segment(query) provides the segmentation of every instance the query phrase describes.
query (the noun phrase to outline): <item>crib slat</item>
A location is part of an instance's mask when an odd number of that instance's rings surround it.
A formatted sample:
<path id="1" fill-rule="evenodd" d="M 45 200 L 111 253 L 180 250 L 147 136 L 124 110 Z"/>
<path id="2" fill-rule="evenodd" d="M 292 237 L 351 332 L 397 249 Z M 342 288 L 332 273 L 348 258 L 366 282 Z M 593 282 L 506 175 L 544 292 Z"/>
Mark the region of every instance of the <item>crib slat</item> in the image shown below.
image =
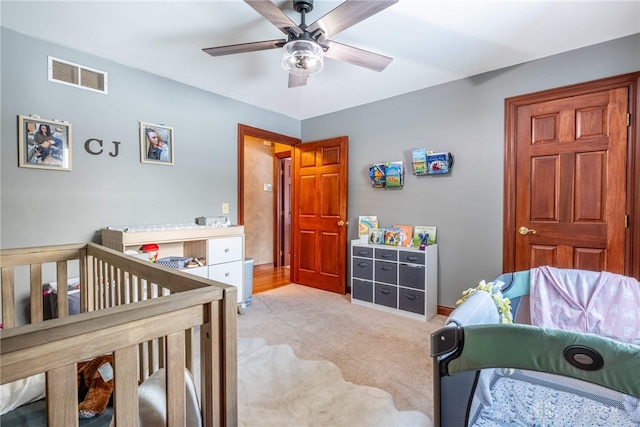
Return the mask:
<path id="1" fill-rule="evenodd" d="M 137 363 L 136 346 L 130 346 L 114 352 L 114 363 L 115 379 L 114 388 L 115 426 L 133 426 L 138 425 L 138 402 L 137 379 L 135 374 L 137 367 Z"/>
<path id="2" fill-rule="evenodd" d="M 58 317 L 64 317 L 68 316 L 69 312 L 68 299 L 68 289 L 67 284 L 68 280 L 67 269 L 67 261 L 60 261 L 56 263 L 57 296 Z"/>
<path id="3" fill-rule="evenodd" d="M 30 300 L 31 318 L 31 323 L 38 323 L 43 321 L 43 309 L 42 286 L 42 264 L 32 264 L 30 267 L 30 292 L 31 296 Z"/>
<path id="4" fill-rule="evenodd" d="M 166 342 L 167 364 L 166 370 L 167 408 L 167 427 L 181 427 L 186 425 L 186 412 L 185 383 L 185 374 L 184 370 L 185 364 L 185 356 L 184 352 L 185 338 L 184 330 L 166 337 Z"/>
<path id="5" fill-rule="evenodd" d="M 75 427 L 79 426 L 77 400 L 77 377 L 76 364 L 75 363 L 48 371 L 46 376 L 47 414 L 47 425 L 52 426 L 64 426 Z"/>
<path id="6" fill-rule="evenodd" d="M 2 268 L 2 318 L 3 328 L 13 328 L 15 325 L 15 292 L 14 271 L 13 267 L 8 267 L 6 268 Z"/>

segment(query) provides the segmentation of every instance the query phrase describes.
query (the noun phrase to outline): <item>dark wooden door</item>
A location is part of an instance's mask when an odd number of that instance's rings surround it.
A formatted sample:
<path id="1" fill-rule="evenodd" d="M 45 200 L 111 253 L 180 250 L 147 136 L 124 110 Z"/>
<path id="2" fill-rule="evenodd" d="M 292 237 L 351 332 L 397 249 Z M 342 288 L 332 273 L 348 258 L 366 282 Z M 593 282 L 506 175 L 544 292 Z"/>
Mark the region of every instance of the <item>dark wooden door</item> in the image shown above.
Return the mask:
<path id="1" fill-rule="evenodd" d="M 295 147 L 293 159 L 292 224 L 292 249 L 293 261 L 291 265 L 293 278 L 295 283 L 342 294 L 346 293 L 347 223 L 347 182 L 348 140 L 346 136 L 326 140 L 304 143 Z"/>
<path id="2" fill-rule="evenodd" d="M 523 270 L 542 265 L 619 273 L 625 274 L 625 228 L 627 144 L 628 88 L 616 88 L 525 105 L 517 107 L 515 157 L 515 229 L 512 237 L 515 241 L 515 270 Z"/>

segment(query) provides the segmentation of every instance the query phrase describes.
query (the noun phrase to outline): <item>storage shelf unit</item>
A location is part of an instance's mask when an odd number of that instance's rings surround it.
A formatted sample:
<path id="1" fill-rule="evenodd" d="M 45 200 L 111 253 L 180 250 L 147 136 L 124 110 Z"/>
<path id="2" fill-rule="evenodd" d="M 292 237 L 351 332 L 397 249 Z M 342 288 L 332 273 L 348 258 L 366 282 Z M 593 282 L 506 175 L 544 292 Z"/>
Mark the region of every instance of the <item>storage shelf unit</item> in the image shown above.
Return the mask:
<path id="1" fill-rule="evenodd" d="M 165 230 L 127 231 L 117 229 L 102 229 L 102 245 L 123 252 L 130 250 L 137 251 L 143 244 L 154 243 L 159 245 L 158 258 L 173 256 L 206 259 L 204 267 L 189 268 L 181 269 L 185 272 L 237 287 L 238 302 L 243 308 L 245 299 L 243 294 L 244 284 L 244 226 L 219 227 L 197 226 L 199 227 L 169 229 Z"/>
<path id="2" fill-rule="evenodd" d="M 417 248 L 366 244 L 354 239 L 351 243 L 351 303 L 366 306 L 421 320 L 428 320 L 437 313 L 437 245 L 428 245 L 424 251 Z"/>

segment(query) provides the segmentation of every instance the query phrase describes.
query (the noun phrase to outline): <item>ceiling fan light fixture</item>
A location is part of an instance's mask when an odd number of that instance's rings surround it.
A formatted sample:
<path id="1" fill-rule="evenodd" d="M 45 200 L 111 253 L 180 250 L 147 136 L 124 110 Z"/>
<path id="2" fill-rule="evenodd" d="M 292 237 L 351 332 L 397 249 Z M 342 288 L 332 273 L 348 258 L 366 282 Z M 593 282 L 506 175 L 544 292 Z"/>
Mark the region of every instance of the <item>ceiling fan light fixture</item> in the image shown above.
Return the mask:
<path id="1" fill-rule="evenodd" d="M 299 39 L 297 40 L 292 40 L 286 43 L 283 48 L 283 53 L 282 66 L 284 70 L 294 74 L 307 76 L 320 72 L 323 68 L 323 56 L 324 52 L 322 47 L 318 43 L 313 40 L 305 39 Z"/>

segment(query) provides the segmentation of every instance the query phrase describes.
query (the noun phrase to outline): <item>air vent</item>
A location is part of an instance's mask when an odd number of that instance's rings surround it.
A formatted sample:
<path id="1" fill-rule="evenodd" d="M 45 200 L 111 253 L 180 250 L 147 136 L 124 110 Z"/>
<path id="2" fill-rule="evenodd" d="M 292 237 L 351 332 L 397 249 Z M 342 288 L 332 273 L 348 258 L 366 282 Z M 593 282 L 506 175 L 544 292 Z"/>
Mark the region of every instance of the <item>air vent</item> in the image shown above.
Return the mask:
<path id="1" fill-rule="evenodd" d="M 108 82 L 107 73 L 65 61 L 49 56 L 48 59 L 48 77 L 49 81 L 55 82 L 107 94 Z"/>

